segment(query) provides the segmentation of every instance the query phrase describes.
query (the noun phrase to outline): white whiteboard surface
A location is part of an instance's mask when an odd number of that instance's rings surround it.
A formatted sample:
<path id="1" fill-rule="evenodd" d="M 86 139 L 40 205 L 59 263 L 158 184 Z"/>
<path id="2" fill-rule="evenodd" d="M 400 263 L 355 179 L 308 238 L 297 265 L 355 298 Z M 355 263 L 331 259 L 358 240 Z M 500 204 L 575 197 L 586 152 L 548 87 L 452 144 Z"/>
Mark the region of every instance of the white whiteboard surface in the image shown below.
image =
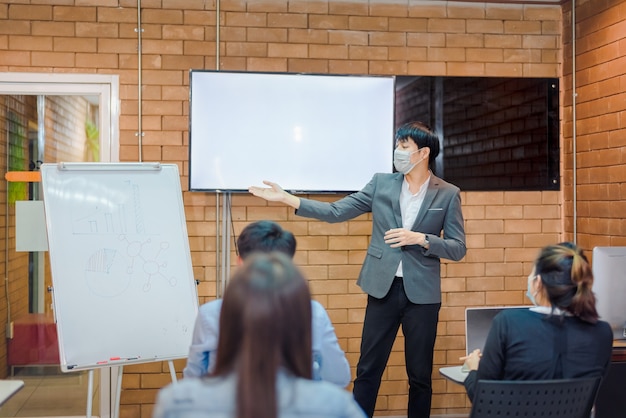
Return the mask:
<path id="1" fill-rule="evenodd" d="M 183 358 L 187 356 L 198 305 L 196 287 L 192 267 L 178 169 L 175 164 L 138 163 L 61 163 L 41 165 L 42 182 L 53 286 L 53 301 L 59 341 L 61 369 L 65 371 Z"/>
<path id="2" fill-rule="evenodd" d="M 262 184 L 262 180 L 270 180 L 293 192 L 342 192 L 357 191 L 364 187 L 375 173 L 393 171 L 395 78 L 391 76 L 361 76 L 236 72 L 193 70 L 190 75 L 190 190 L 219 191 L 247 191 L 249 186 Z"/>

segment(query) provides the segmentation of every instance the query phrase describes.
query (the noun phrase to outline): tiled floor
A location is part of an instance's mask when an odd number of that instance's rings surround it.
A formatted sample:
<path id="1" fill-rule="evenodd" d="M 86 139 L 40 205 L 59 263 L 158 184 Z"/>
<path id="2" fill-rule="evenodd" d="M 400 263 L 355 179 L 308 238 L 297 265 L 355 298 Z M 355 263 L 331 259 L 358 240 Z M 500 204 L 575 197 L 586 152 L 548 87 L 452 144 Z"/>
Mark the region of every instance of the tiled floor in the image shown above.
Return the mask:
<path id="1" fill-rule="evenodd" d="M 24 387 L 0 407 L 0 417 L 64 417 L 85 416 L 87 404 L 88 372 L 63 373 L 56 369 L 47 367 L 45 369 L 37 368 L 26 368 L 16 371 L 16 375 L 10 378 L 24 380 Z M 98 370 L 94 374 L 94 394 L 92 410 L 93 416 L 98 416 L 99 408 L 98 398 L 99 391 L 97 390 L 99 382 Z M 467 418 L 467 415 L 433 415 L 432 418 Z M 384 417 L 388 418 L 407 418 L 405 417 Z"/>
<path id="2" fill-rule="evenodd" d="M 24 381 L 24 387 L 0 407 L 0 417 L 45 417 L 68 416 L 85 416 L 87 408 L 88 372 L 63 373 L 54 368 L 46 367 L 45 370 L 26 368 L 16 371 L 16 375 L 9 378 L 18 379 Z M 99 376 L 96 370 L 93 381 L 95 395 L 93 399 L 92 413 L 97 416 L 99 412 L 98 393 Z"/>

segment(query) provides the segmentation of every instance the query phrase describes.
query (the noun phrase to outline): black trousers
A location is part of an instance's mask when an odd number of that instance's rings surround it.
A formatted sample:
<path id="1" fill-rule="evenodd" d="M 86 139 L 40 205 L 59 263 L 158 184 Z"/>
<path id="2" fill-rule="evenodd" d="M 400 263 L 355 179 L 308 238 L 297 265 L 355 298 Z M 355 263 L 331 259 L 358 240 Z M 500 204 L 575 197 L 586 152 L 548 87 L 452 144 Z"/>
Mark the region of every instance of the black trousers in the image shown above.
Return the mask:
<path id="1" fill-rule="evenodd" d="M 441 304 L 415 304 L 409 301 L 404 290 L 402 278 L 395 278 L 389 293 L 380 300 L 369 295 L 363 326 L 361 348 L 353 390 L 354 397 L 369 417 L 373 416 L 381 379 L 400 325 L 405 339 L 405 361 L 409 383 L 408 418 L 427 418 L 430 414 L 432 391 L 432 384 L 431 380 L 433 360 L 433 353 L 437 330 L 438 317 Z"/>

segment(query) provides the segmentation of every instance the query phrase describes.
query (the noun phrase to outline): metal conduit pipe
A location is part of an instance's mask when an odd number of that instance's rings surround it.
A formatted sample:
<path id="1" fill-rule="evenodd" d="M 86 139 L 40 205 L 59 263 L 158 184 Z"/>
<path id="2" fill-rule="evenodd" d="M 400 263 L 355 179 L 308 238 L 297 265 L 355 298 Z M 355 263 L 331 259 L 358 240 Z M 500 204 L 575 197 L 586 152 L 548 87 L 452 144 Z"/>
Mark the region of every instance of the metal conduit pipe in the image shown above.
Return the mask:
<path id="1" fill-rule="evenodd" d="M 576 89 L 576 12 L 576 0 L 572 0 L 571 24 L 572 26 L 572 158 L 573 162 L 572 169 L 573 195 L 573 242 L 577 244 L 577 164 L 576 160 L 577 152 L 577 133 L 576 124 L 577 120 L 576 113 L 576 100 L 577 96 Z"/>
<path id="2" fill-rule="evenodd" d="M 138 138 L 138 161 L 142 162 L 142 140 L 143 136 L 142 123 L 142 33 L 143 31 L 141 21 L 141 0 L 137 0 L 137 27 L 135 30 L 137 33 L 138 73 L 138 132 L 135 134 Z"/>
<path id="3" fill-rule="evenodd" d="M 218 266 L 216 271 L 217 293 L 217 297 L 222 297 L 225 288 L 228 275 L 229 254 L 226 253 L 228 246 L 225 241 L 226 233 L 228 229 L 227 220 L 228 219 L 227 212 L 230 208 L 230 201 L 224 193 L 222 203 L 222 217 L 220 218 L 220 192 L 216 192 L 216 266 Z M 220 71 L 220 27 L 221 23 L 220 14 L 220 0 L 216 0 L 216 47 L 215 54 L 216 60 L 215 64 L 216 70 Z M 221 229 L 220 226 L 220 220 L 221 218 Z M 220 230 L 222 231 L 220 236 Z"/>
<path id="4" fill-rule="evenodd" d="M 216 70 L 220 70 L 220 26 L 221 22 L 220 17 L 220 0 L 216 0 L 216 64 Z"/>

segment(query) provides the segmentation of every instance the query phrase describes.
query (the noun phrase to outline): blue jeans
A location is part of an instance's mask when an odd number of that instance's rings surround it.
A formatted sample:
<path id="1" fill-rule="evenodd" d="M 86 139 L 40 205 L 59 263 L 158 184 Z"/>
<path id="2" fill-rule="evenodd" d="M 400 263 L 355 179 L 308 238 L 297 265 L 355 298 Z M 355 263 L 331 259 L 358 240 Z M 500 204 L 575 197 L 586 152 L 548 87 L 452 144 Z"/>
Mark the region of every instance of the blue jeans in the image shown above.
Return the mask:
<path id="1" fill-rule="evenodd" d="M 438 316 L 441 304 L 415 304 L 409 301 L 404 290 L 402 278 L 396 278 L 386 296 L 380 300 L 369 295 L 363 326 L 360 357 L 357 366 L 357 374 L 354 383 L 353 393 L 356 400 L 369 417 L 373 416 L 381 379 L 400 325 L 405 339 L 405 361 L 409 383 L 408 418 L 428 418 L 430 414 L 432 391 L 431 379 L 433 360 L 433 353 L 437 330 Z"/>

